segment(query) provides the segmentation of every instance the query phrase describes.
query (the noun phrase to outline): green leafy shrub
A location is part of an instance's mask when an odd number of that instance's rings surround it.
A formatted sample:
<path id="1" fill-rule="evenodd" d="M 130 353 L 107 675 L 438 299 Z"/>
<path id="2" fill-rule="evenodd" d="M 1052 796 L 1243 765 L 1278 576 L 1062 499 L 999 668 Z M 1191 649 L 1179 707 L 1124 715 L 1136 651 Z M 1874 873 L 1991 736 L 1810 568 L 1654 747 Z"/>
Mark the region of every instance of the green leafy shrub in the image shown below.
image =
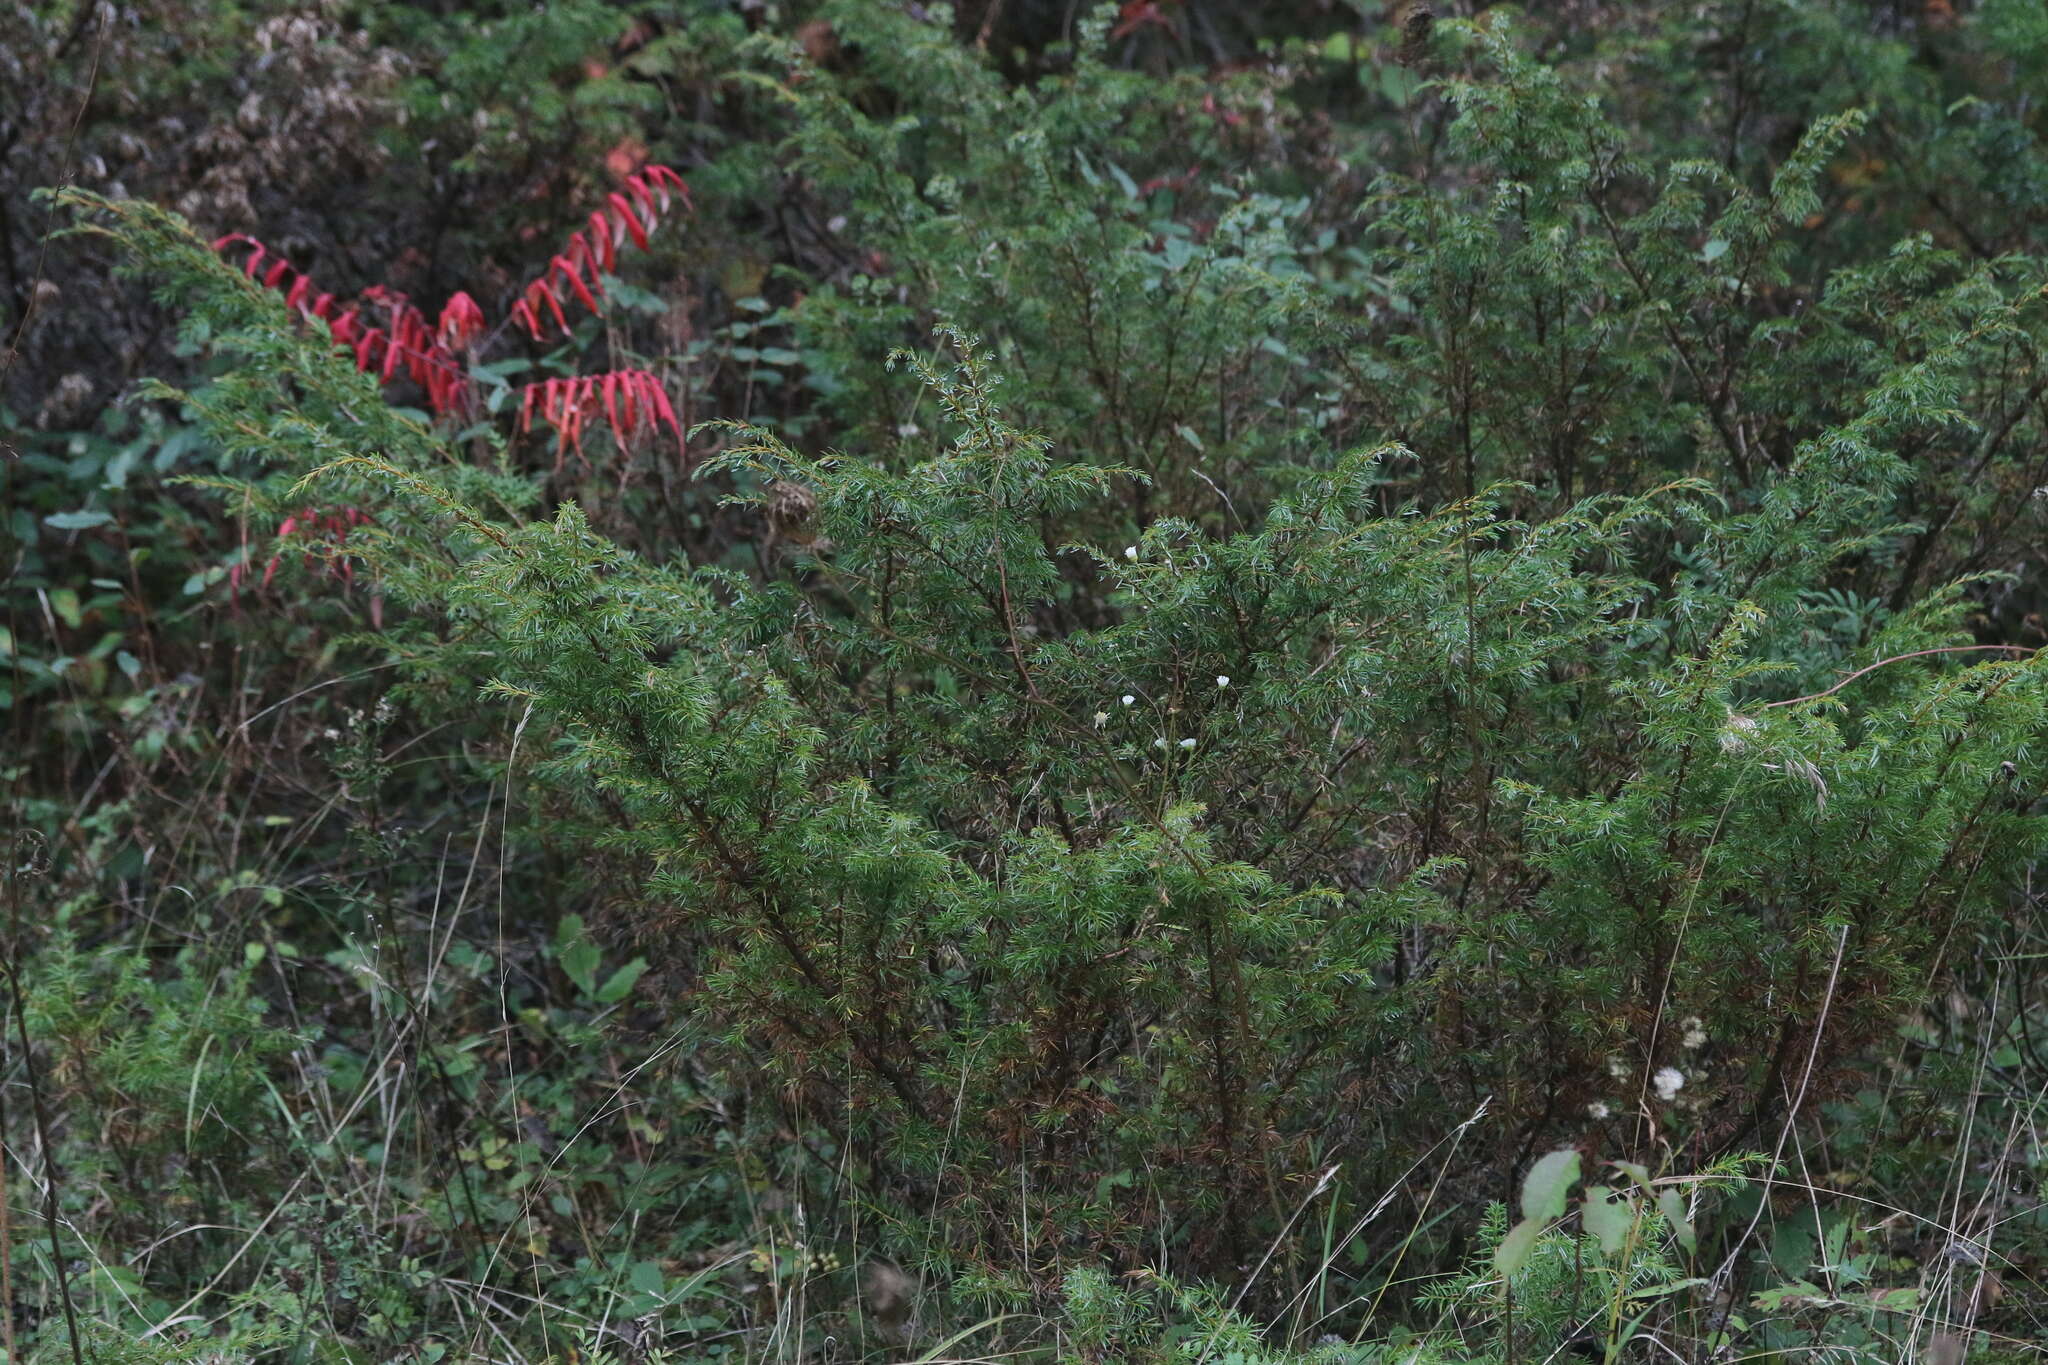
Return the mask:
<path id="1" fill-rule="evenodd" d="M 1115 70 L 1106 11 L 1020 83 L 911 13 L 825 4 L 818 31 L 716 36 L 733 99 L 759 98 L 811 245 L 694 292 L 730 305 L 717 336 L 669 354 L 710 457 L 688 480 L 646 478 L 623 449 L 580 481 L 549 480 L 483 420 L 455 441 L 389 404 L 324 331 L 144 202 L 58 196 L 155 290 L 210 373 L 148 396 L 204 434 L 204 492 L 253 529 L 317 504 L 369 515 L 325 553 L 377 588 L 381 617 L 292 553 L 264 608 L 219 630 L 257 661 L 217 745 L 191 726 L 135 764 L 40 890 L 118 940 L 170 877 L 115 848 L 180 802 L 167 783 L 256 781 L 233 837 L 179 839 L 178 872 L 205 869 L 301 1043 L 222 1070 L 187 1063 L 320 1181 L 322 1204 L 259 1164 L 215 1176 L 227 1203 L 281 1230 L 266 1259 L 206 1232 L 90 1300 L 119 1321 L 161 1323 L 195 1292 L 233 1294 L 235 1327 L 296 1332 L 290 1352 L 484 1352 L 522 1294 L 521 1350 L 644 1358 L 954 1349 L 962 1323 L 1069 1360 L 1521 1359 L 1583 1337 L 1632 1352 L 1646 1322 L 1703 1350 L 1830 1340 L 1874 1353 L 1901 1333 L 1834 1324 L 1904 1303 L 1838 1293 L 1841 1267 L 1888 1275 L 1887 1249 L 1813 1213 L 1826 1286 L 1755 1238 L 1811 1122 L 1905 1058 L 1898 1025 L 2004 933 L 2041 842 L 2042 670 L 2023 631 L 2037 521 L 2039 265 L 1970 249 L 1857 179 L 1886 115 L 1810 107 L 1716 147 L 1621 126 L 1594 93 L 1598 51 L 1646 62 L 1686 30 L 1673 18 L 1538 62 L 1504 22 L 1442 18 L 1402 79 L 1359 98 L 1412 105 L 1412 131 L 1315 129 L 1274 68 L 1213 79 Z M 1568 1142 L 1645 1172 L 1571 1229 L 1479 1219 L 1537 1153 Z M 1751 1203 L 1673 1213 L 1648 1170 L 1727 1174 L 1750 1151 L 1770 1156 Z M 2025 1070 L 2032 988 L 2000 986 L 1980 1055 Z M 188 1019 L 186 970 L 133 961 L 119 978 L 144 1011 Z M 1896 1142 L 1900 1113 L 1859 1101 L 1839 1153 Z M 1915 1075 L 1956 1077 L 1949 1024 L 1912 1027 Z M 2010 1153 L 1958 1177 L 1992 1205 L 2028 1161 Z M 1895 53 L 1833 6 L 1809 24 L 1857 52 Z M 112 565 L 124 555 L 113 518 L 61 529 Z M 48 941 L 35 966 L 52 1000 L 84 989 Z M 65 1090 L 78 1133 L 128 1091 Z M 215 568 L 304 548 L 258 530 Z M 758 147 L 704 173 L 729 192 L 761 169 Z M 1926 1334 L 1975 1331 L 1983 1306 L 1926 1316 Z M 139 1173 L 92 1168 L 137 1220 Z M 116 734 L 164 733 L 165 690 Z M 613 288 L 648 337 L 661 305 Z M 1873 1159 L 1902 1207 L 1916 1179 Z M 539 361 L 564 373 L 599 335 Z M 916 1287 L 878 1297 L 875 1264 Z M 1412 1305 L 1405 1276 L 1449 1277 Z"/>

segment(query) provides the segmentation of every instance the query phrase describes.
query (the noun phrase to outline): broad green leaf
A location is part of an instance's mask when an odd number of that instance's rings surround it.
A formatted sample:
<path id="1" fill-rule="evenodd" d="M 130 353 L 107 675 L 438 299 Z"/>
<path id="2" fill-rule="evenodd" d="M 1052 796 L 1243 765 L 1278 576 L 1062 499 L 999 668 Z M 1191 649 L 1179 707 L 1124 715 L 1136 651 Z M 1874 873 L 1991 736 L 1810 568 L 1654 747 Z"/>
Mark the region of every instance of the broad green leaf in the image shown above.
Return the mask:
<path id="1" fill-rule="evenodd" d="M 1582 1223 L 1586 1231 L 1597 1239 L 1604 1254 L 1614 1256 L 1625 1244 L 1634 1221 L 1634 1210 L 1629 1201 L 1618 1191 L 1609 1186 L 1595 1185 L 1587 1188 L 1582 1211 Z"/>
<path id="2" fill-rule="evenodd" d="M 1521 1208 L 1524 1219 L 1546 1221 L 1560 1217 L 1565 1210 L 1569 1188 L 1579 1177 L 1581 1155 L 1574 1148 L 1550 1152 L 1538 1160 L 1525 1177 L 1521 1194 Z"/>
<path id="3" fill-rule="evenodd" d="M 1510 1279 L 1520 1271 L 1530 1258 L 1544 1229 L 1544 1221 L 1536 1219 L 1525 1219 L 1510 1230 L 1500 1243 L 1494 1257 L 1495 1268 L 1505 1278 Z"/>
<path id="4" fill-rule="evenodd" d="M 1651 1178 L 1647 1168 L 1639 1163 L 1624 1161 L 1613 1161 L 1609 1164 L 1626 1174 L 1636 1186 L 1646 1193 L 1652 1193 Z"/>
<path id="5" fill-rule="evenodd" d="M 111 514 L 100 510 L 80 510 L 51 514 L 44 519 L 46 524 L 58 530 L 84 530 L 107 524 L 113 520 Z"/>
<path id="6" fill-rule="evenodd" d="M 561 951 L 560 961 L 564 971 L 583 995 L 594 995 L 597 988 L 596 973 L 601 961 L 601 955 L 598 947 L 587 939 L 581 939 Z"/>
<path id="7" fill-rule="evenodd" d="M 647 969 L 648 963 L 643 958 L 637 958 L 614 971 L 596 992 L 595 997 L 600 1004 L 610 1005 L 618 1002 L 628 995 L 639 978 Z"/>
<path id="8" fill-rule="evenodd" d="M 1682 1247 L 1689 1253 L 1697 1251 L 1696 1233 L 1686 1215 L 1684 1199 L 1676 1189 L 1667 1188 L 1658 1192 L 1657 1197 L 1658 1206 Z"/>
<path id="9" fill-rule="evenodd" d="M 579 915 L 564 916 L 558 925 L 555 940 L 558 964 L 583 995 L 594 995 L 597 988 L 596 973 L 601 960 L 601 952 L 587 937 L 584 918 Z"/>

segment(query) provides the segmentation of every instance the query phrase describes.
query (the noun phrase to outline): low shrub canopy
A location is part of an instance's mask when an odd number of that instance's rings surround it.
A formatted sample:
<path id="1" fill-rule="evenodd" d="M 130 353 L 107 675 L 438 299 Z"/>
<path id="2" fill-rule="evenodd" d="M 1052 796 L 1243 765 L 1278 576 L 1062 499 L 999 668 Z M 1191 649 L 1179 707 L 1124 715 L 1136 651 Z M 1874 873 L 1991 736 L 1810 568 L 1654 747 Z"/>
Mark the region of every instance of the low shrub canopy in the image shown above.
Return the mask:
<path id="1" fill-rule="evenodd" d="M 515 259 L 533 236 L 483 243 L 453 332 L 404 302 L 378 351 L 248 251 L 263 225 L 229 221 L 231 261 L 148 200 L 61 189 L 65 250 L 119 265 L 177 325 L 176 360 L 95 432 L 31 434 L 10 488 L 19 565 L 7 637 L 19 862 L 8 942 L 50 1200 L 37 1351 L 106 1325 L 260 1353 L 549 1352 L 947 1350 L 952 1318 L 1071 1359 L 1262 1359 L 1338 1332 L 1348 1351 L 1510 1359 L 1584 1339 L 1621 1354 L 1648 1324 L 1709 1349 L 1827 1342 L 1863 1352 L 1985 1328 L 2001 1294 L 1942 1303 L 1839 1213 L 1772 1202 L 1798 1152 L 1809 1189 L 1847 1167 L 1901 1207 L 1958 1179 L 2034 1244 L 1999 1157 L 1927 1159 L 1914 1125 L 1959 1132 L 1952 1067 L 1997 1058 L 1996 1129 L 2027 1112 L 2027 877 L 2042 848 L 2043 671 L 2036 659 L 2043 318 L 2027 95 L 2048 30 L 2012 6 L 1927 7 L 1917 48 L 1865 5 L 1649 7 L 1603 28 L 1407 9 L 1354 33 L 1305 29 L 1225 74 L 1175 55 L 1205 6 L 1108 8 L 1005 65 L 931 15 L 827 4 L 779 29 L 643 6 L 592 95 L 627 189 L 677 164 L 696 207 L 652 234 L 594 164 L 566 221 L 646 249 Z M 444 110 L 481 97 L 473 47 L 409 8 L 381 40 L 447 44 Z M 723 107 L 683 119 L 672 82 L 707 70 Z M 511 17 L 468 42 L 518 51 Z M 436 366 L 414 393 L 401 348 Z"/>

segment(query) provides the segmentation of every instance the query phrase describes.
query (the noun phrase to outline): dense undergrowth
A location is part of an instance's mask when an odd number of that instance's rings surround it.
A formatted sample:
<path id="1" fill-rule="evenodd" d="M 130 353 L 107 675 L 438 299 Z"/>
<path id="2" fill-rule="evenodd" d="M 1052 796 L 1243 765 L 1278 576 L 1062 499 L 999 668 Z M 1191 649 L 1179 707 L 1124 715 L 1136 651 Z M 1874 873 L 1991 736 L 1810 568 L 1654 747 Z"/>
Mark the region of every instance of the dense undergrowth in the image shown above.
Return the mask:
<path id="1" fill-rule="evenodd" d="M 689 4 L 248 8 L 195 0 L 148 9 L 33 3 L 0 18 L 12 95 L 0 123 L 7 521 L 7 825 L 0 1346 L 27 1359 L 1239 1362 L 2026 1358 L 2043 1336 L 2042 930 L 2031 879 L 2044 842 L 2041 549 L 2048 512 L 2048 160 L 2040 146 L 2048 22 L 2026 2 L 1428 6 Z"/>

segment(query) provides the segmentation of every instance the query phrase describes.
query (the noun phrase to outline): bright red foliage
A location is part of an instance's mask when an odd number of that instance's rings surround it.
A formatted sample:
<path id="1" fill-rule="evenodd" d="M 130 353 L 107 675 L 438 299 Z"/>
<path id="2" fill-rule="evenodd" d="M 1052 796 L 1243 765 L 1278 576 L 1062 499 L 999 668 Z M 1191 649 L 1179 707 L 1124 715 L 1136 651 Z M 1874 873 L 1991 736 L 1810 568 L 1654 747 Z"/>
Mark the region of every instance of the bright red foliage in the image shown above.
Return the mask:
<path id="1" fill-rule="evenodd" d="M 601 312 L 598 302 L 603 293 L 601 273 L 613 269 L 618 246 L 629 238 L 642 250 L 649 245 L 649 232 L 673 205 L 671 190 L 686 209 L 690 206 L 687 186 L 672 168 L 655 163 L 626 178 L 625 193 L 613 192 L 607 195 L 608 213 L 602 210 L 591 213 L 585 229 L 571 234 L 564 251 L 552 258 L 546 271 L 527 284 L 512 309 L 514 319 L 524 325 L 535 340 L 541 340 L 544 329 L 541 310 L 544 305 L 564 335 L 569 333 L 560 286 L 566 284 L 570 293 L 592 313 Z"/>
<path id="2" fill-rule="evenodd" d="M 1120 7 L 1118 24 L 1113 28 L 1110 35 L 1112 39 L 1121 39 L 1147 26 L 1156 26 L 1171 34 L 1177 34 L 1176 24 L 1165 11 L 1166 6 L 1175 4 L 1178 0 L 1126 0 Z"/>
<path id="3" fill-rule="evenodd" d="M 558 432 L 561 447 L 572 449 L 582 458 L 581 437 L 586 424 L 593 417 L 602 415 L 619 443 L 623 445 L 644 431 L 657 432 L 665 423 L 681 445 L 684 439 L 676 414 L 658 377 L 644 370 L 623 370 L 596 375 L 556 379 L 526 387 L 519 430 L 528 431 L 535 415 Z"/>
<path id="4" fill-rule="evenodd" d="M 375 524 L 372 516 L 356 508 L 324 511 L 308 507 L 284 518 L 273 533 L 280 542 L 296 535 L 324 541 L 336 551 L 343 547 L 353 528 Z M 345 584 L 353 581 L 353 561 L 344 554 L 334 553 L 327 572 L 339 575 Z M 229 569 L 230 590 L 237 598 L 247 572 L 245 564 L 238 562 Z M 279 554 L 267 560 L 260 585 L 267 590 L 283 557 Z M 370 606 L 373 626 L 382 626 L 382 596 L 372 591 Z M 310 568 L 319 552 L 309 546 L 304 561 Z"/>
<path id="5" fill-rule="evenodd" d="M 429 408 L 438 416 L 470 416 L 476 404 L 466 358 L 483 342 L 486 326 L 481 308 L 469 294 L 459 291 L 446 302 L 434 324 L 405 294 L 378 284 L 336 315 L 336 296 L 316 291 L 312 279 L 254 237 L 236 232 L 212 243 L 217 252 L 249 249 L 241 268 L 246 277 L 285 294 L 286 306 L 302 317 L 325 320 L 335 342 L 350 351 L 358 368 L 390 384 L 402 374 L 425 393 Z M 537 341 L 544 339 L 543 310 L 564 337 L 572 335 L 563 303 L 567 296 L 594 314 L 602 312 L 603 274 L 614 268 L 618 247 L 628 240 L 645 250 L 652 230 L 677 201 L 690 208 L 687 185 L 671 167 L 652 163 L 625 178 L 622 190 L 607 194 L 607 207 L 595 212 L 513 303 L 510 315 Z M 558 453 L 573 448 L 581 459 L 583 433 L 589 417 L 600 412 L 621 448 L 666 424 L 684 449 L 683 433 L 659 378 L 642 369 L 525 385 L 520 430 L 528 431 L 535 413 L 558 434 Z"/>

